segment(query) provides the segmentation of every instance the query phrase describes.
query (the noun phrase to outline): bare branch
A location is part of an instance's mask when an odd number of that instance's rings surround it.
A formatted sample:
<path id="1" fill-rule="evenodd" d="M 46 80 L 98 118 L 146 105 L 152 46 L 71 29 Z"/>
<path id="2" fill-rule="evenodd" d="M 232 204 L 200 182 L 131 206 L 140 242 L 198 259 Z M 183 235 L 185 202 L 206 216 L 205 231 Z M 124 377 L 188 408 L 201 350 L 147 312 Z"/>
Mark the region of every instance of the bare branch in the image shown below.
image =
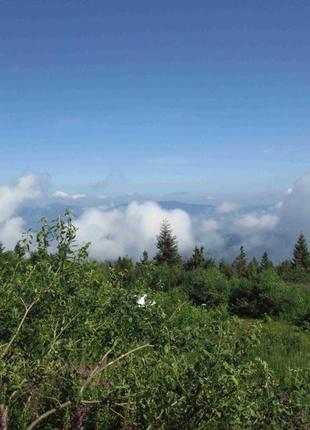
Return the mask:
<path id="1" fill-rule="evenodd" d="M 25 307 L 25 312 L 19 324 L 15 333 L 11 338 L 1 355 L 2 360 L 7 353 L 13 343 L 15 339 L 18 335 L 26 318 L 28 314 L 32 308 L 39 300 L 39 298 L 38 298 L 32 302 L 29 306 L 26 305 L 22 299 L 23 304 Z"/>
<path id="2" fill-rule="evenodd" d="M 40 416 L 34 421 L 33 421 L 27 429 L 27 430 L 31 430 L 33 429 L 45 419 L 51 415 L 71 405 L 71 401 L 67 401 L 59 406 L 58 408 L 54 408 L 46 412 Z"/>
<path id="3" fill-rule="evenodd" d="M 47 351 L 47 355 L 51 352 L 54 347 L 54 346 L 58 340 L 64 332 L 69 326 L 80 314 L 81 313 L 78 313 L 70 320 L 68 322 L 59 332 L 57 335 L 58 320 L 56 323 L 56 325 L 53 331 L 54 334 L 52 343 L 48 352 Z"/>
<path id="4" fill-rule="evenodd" d="M 105 358 L 109 355 L 113 348 L 113 347 L 105 354 L 84 384 L 81 388 L 80 393 L 81 396 L 84 390 L 94 378 L 98 373 L 114 364 L 131 354 L 137 351 L 147 347 L 152 347 L 154 346 L 150 344 L 146 344 L 141 346 L 140 346 L 133 349 L 121 355 L 114 360 L 110 361 L 111 362 L 105 363 Z"/>
<path id="5" fill-rule="evenodd" d="M 0 406 L 0 430 L 8 430 L 8 411 L 6 406 L 2 404 Z"/>

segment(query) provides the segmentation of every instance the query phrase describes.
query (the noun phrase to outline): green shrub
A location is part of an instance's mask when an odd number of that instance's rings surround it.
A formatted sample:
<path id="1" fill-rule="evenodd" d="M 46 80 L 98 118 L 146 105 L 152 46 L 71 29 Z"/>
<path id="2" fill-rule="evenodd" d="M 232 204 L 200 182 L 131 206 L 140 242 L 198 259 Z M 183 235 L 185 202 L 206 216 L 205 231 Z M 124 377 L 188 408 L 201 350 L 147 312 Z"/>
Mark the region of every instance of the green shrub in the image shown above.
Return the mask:
<path id="1" fill-rule="evenodd" d="M 305 429 L 310 422 L 309 403 L 310 374 L 307 370 L 292 369 L 281 383 L 269 365 L 259 356 L 254 356 L 251 352 L 260 350 L 263 341 L 261 324 L 257 323 L 246 326 L 236 317 L 232 317 L 226 310 L 230 286 L 218 269 L 190 271 L 185 278 L 182 269 L 149 264 L 129 278 L 118 268 L 108 267 L 103 271 L 97 264 L 86 259 L 86 248 L 79 249 L 74 246 L 75 231 L 69 220 L 68 224 L 58 221 L 56 226 L 45 226 L 38 238 L 39 247 L 28 260 L 20 260 L 11 271 L 0 268 L 0 427 L 17 430 L 26 429 L 105 429 L 109 430 L 156 429 Z M 263 304 L 272 303 L 271 309 L 285 308 L 282 295 L 272 289 L 271 283 L 278 282 L 272 273 L 260 279 L 260 300 Z M 204 302 L 214 309 L 208 310 L 193 305 L 188 298 L 188 292 L 196 303 Z M 50 253 L 49 242 L 51 230 L 57 241 L 54 254 Z M 141 294 L 146 296 L 144 305 L 137 303 Z M 277 283 L 280 290 L 285 287 Z"/>
<path id="2" fill-rule="evenodd" d="M 212 307 L 228 303 L 229 288 L 229 284 L 225 276 L 216 268 L 213 268 L 208 270 L 202 269 L 196 269 L 186 273 L 184 281 L 185 288 L 194 303 L 200 305 L 204 304 L 208 307 Z"/>
<path id="3" fill-rule="evenodd" d="M 306 312 L 310 305 L 309 298 L 309 293 L 303 289 L 285 284 L 279 277 L 273 269 L 263 272 L 259 274 L 256 280 L 245 280 L 235 279 L 229 302 L 230 310 L 240 316 L 252 317 L 256 318 L 263 317 L 265 314 L 278 317 L 280 316 L 291 319 Z"/>

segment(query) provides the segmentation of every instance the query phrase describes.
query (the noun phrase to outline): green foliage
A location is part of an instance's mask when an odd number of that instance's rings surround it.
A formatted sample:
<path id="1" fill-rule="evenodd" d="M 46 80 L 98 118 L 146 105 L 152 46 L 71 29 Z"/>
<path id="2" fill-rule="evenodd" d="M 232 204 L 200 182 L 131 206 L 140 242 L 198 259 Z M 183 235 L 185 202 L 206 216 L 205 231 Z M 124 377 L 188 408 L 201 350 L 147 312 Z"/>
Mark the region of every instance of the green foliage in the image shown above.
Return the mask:
<path id="1" fill-rule="evenodd" d="M 297 315 L 302 315 L 309 309 L 310 303 L 309 301 L 310 297 L 308 291 L 302 288 L 290 286 L 283 282 L 273 269 L 260 273 L 256 280 L 235 280 L 232 292 L 229 301 L 230 309 L 239 316 L 243 316 L 259 318 L 266 314 L 279 317 L 280 316 L 290 319 L 296 318 Z"/>
<path id="2" fill-rule="evenodd" d="M 265 251 L 262 256 L 259 267 L 259 270 L 262 271 L 268 270 L 273 268 L 273 264 L 271 260 L 270 260 L 267 252 Z"/>
<path id="3" fill-rule="evenodd" d="M 148 252 L 145 250 L 144 249 L 141 260 L 140 261 L 141 264 L 147 264 L 149 263 L 149 259 Z"/>
<path id="4" fill-rule="evenodd" d="M 244 277 L 230 281 L 220 270 L 199 268 L 186 271 L 179 265 L 144 263 L 135 265 L 127 258 L 102 267 L 87 259 L 87 245 L 79 249 L 76 243 L 76 230 L 72 223 L 71 215 L 67 213 L 65 219 L 58 219 L 51 225 L 43 220 L 43 227 L 34 238 L 29 234 L 21 245 L 25 252 L 24 257 L 5 251 L 0 269 L 0 428 L 7 430 L 36 429 L 105 429 L 109 430 L 158 429 L 306 429 L 310 421 L 309 396 L 310 373 L 305 363 L 294 357 L 294 351 L 306 352 L 306 334 L 280 333 L 269 338 L 261 323 L 245 324 L 226 310 L 225 304 L 229 303 L 230 310 L 239 314 L 252 315 L 256 305 L 260 316 L 267 312 L 271 315 L 306 316 L 308 291 L 288 286 L 272 271 L 265 271 L 252 281 Z M 289 369 L 276 357 L 285 350 L 290 356 Z M 272 352 L 266 347 L 274 342 Z"/>
<path id="5" fill-rule="evenodd" d="M 233 269 L 232 265 L 228 263 L 223 259 L 221 259 L 219 263 L 219 269 L 221 273 L 225 275 L 228 279 L 231 279 L 233 276 Z"/>
<path id="6" fill-rule="evenodd" d="M 247 278 L 251 279 L 255 279 L 257 277 L 259 270 L 259 265 L 255 257 L 254 257 L 249 263 L 247 267 Z"/>
<path id="7" fill-rule="evenodd" d="M 203 246 L 199 248 L 196 246 L 193 251 L 193 253 L 192 255 L 185 264 L 185 268 L 188 270 L 196 269 L 199 268 L 203 268 L 205 263 L 204 250 Z"/>
<path id="8" fill-rule="evenodd" d="M 233 263 L 233 266 L 235 274 L 239 277 L 246 277 L 247 275 L 247 260 L 246 253 L 243 246 L 240 247 L 240 252 L 238 256 Z"/>
<path id="9" fill-rule="evenodd" d="M 224 275 L 216 268 L 207 270 L 197 269 L 187 273 L 185 277 L 185 287 L 190 297 L 195 304 L 203 304 L 209 307 L 214 307 L 219 305 L 228 303 L 229 291 L 229 287 L 228 282 Z"/>
<path id="10" fill-rule="evenodd" d="M 162 264 L 164 263 L 170 266 L 176 265 L 180 263 L 180 256 L 178 252 L 178 246 L 176 236 L 173 236 L 169 223 L 165 220 L 162 224 L 159 235 L 157 237 L 157 242 L 156 246 L 158 251 L 155 257 L 155 262 L 158 264 Z"/>
<path id="11" fill-rule="evenodd" d="M 296 244 L 295 243 L 294 254 L 293 252 L 294 257 L 292 263 L 292 264 L 294 268 L 298 268 L 304 270 L 310 270 L 310 255 L 305 237 L 303 234 L 300 234 Z"/>

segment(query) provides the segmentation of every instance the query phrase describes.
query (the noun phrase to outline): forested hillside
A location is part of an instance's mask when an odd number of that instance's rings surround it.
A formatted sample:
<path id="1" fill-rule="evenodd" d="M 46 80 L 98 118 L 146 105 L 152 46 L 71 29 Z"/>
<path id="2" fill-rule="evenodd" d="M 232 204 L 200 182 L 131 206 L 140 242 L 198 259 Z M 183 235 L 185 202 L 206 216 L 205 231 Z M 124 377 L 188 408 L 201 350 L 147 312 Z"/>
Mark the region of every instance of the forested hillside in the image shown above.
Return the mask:
<path id="1" fill-rule="evenodd" d="M 100 264 L 87 258 L 87 246 L 78 249 L 75 239 L 77 233 L 69 213 L 50 224 L 43 219 L 41 231 L 32 236 L 30 232 L 17 244 L 14 251 L 0 250 L 0 430 L 35 429 L 104 429 L 108 430 L 161 429 L 308 429 L 310 425 L 310 257 L 305 237 L 300 236 L 293 251 L 292 261 L 286 261 L 275 266 L 265 252 L 260 261 L 247 259 L 246 251 L 243 247 L 234 262 L 217 261 L 205 256 L 203 248 L 195 247 L 192 257 L 184 261 L 179 254 L 177 242 L 168 224 L 164 222 L 157 240 L 157 253 L 152 260 L 145 251 L 137 263 L 122 255 L 117 261 Z"/>

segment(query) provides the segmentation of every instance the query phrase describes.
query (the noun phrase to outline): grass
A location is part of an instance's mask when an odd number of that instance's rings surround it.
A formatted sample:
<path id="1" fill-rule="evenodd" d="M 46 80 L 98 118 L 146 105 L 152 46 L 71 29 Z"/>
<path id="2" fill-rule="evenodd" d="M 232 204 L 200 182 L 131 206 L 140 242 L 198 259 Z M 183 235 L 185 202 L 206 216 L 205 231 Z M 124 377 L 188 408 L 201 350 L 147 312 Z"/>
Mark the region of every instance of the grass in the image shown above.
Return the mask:
<path id="1" fill-rule="evenodd" d="M 265 322 L 262 322 L 262 341 L 258 349 L 252 352 L 257 356 L 257 355 L 267 362 L 279 378 L 280 382 L 285 381 L 288 372 L 290 368 L 297 368 L 304 369 L 310 365 L 310 335 L 287 321 L 277 321 L 269 320 Z M 245 325 L 253 324 L 257 322 L 257 320 L 247 319 L 243 319 L 242 322 Z"/>

